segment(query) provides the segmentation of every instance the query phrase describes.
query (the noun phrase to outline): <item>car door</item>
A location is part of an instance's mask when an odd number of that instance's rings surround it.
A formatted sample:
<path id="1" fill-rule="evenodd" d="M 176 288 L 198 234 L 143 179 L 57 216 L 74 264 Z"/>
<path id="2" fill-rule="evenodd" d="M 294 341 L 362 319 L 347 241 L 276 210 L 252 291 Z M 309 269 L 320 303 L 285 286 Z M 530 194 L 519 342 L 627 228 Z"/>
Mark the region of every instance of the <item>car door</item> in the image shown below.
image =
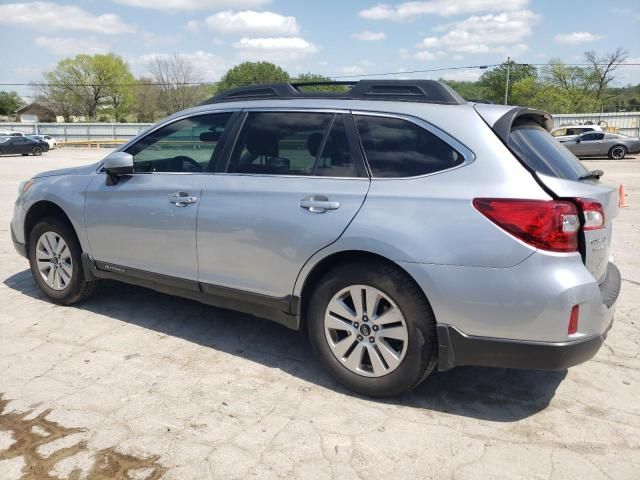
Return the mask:
<path id="1" fill-rule="evenodd" d="M 303 265 L 314 253 L 338 239 L 363 203 L 370 184 L 361 154 L 355 143 L 353 119 L 345 112 L 312 111 L 254 110 L 245 113 L 242 126 L 232 151 L 226 152 L 229 158 L 227 170 L 205 179 L 198 218 L 198 250 L 199 278 L 204 292 L 224 287 L 273 298 L 284 298 L 291 295 L 296 278 Z"/>
<path id="2" fill-rule="evenodd" d="M 85 208 L 85 226 L 93 257 L 98 266 L 106 264 L 110 270 L 129 271 L 140 270 L 139 274 L 151 273 L 193 281 L 197 281 L 196 219 L 204 179 L 209 173 L 210 164 L 222 145 L 222 136 L 232 117 L 232 112 L 220 112 L 180 118 L 152 131 L 125 149 L 134 159 L 134 173 L 121 177 L 117 183 L 109 181 L 106 174 L 98 174 L 87 189 Z"/>
<path id="3" fill-rule="evenodd" d="M 20 154 L 31 153 L 31 147 L 29 143 L 26 138 L 22 137 L 14 137 L 10 140 L 11 146 L 11 150 L 10 148 L 11 153 Z"/>
<path id="4" fill-rule="evenodd" d="M 576 145 L 575 149 L 578 153 L 574 152 L 578 156 L 594 156 L 601 155 L 602 153 L 604 137 L 604 133 L 598 132 L 590 132 L 582 134 L 578 137 L 580 140 Z"/>

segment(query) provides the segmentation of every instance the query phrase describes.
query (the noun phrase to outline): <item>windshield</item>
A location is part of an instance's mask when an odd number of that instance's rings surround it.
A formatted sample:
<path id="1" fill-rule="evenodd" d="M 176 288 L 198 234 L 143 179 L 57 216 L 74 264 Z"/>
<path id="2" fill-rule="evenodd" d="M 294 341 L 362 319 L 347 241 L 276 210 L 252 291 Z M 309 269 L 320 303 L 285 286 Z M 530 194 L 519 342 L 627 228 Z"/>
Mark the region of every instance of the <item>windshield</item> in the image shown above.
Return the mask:
<path id="1" fill-rule="evenodd" d="M 512 128 L 508 141 L 508 145 L 527 166 L 538 173 L 569 180 L 577 180 L 589 172 L 579 160 L 565 147 L 538 124 L 532 122 L 528 122 Z"/>
<path id="2" fill-rule="evenodd" d="M 10 137 L 0 137 L 0 143 L 3 143 L 9 141 Z"/>

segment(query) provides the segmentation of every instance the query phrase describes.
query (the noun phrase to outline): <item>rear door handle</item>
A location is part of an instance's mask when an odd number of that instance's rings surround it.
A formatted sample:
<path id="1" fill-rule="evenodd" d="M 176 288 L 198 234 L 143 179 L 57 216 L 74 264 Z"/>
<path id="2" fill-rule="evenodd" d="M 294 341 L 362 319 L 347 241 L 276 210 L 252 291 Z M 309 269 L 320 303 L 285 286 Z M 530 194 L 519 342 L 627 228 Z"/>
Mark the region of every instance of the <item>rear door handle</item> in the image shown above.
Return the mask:
<path id="1" fill-rule="evenodd" d="M 176 192 L 168 196 L 168 201 L 178 207 L 185 207 L 189 205 L 197 202 L 197 197 L 191 196 L 186 192 Z"/>
<path id="2" fill-rule="evenodd" d="M 329 210 L 334 210 L 339 209 L 340 203 L 335 201 L 330 201 L 326 196 L 322 195 L 313 195 L 304 198 L 299 202 L 300 207 L 314 213 L 323 213 Z"/>

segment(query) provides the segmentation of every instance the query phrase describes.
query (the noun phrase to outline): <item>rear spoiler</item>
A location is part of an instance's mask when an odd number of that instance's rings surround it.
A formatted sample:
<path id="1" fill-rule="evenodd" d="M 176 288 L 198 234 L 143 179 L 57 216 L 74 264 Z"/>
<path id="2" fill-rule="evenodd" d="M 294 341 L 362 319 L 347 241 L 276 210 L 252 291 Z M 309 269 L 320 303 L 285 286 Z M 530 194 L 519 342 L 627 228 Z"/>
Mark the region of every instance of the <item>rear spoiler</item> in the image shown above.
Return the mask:
<path id="1" fill-rule="evenodd" d="M 545 111 L 523 107 L 511 107 L 504 113 L 500 112 L 488 105 L 473 105 L 477 112 L 489 125 L 498 137 L 506 144 L 512 128 L 516 125 L 524 121 L 532 121 L 538 124 L 549 132 L 553 127 L 553 120 L 551 115 Z M 500 116 L 493 123 L 492 120 L 496 118 L 496 113 L 500 113 Z"/>

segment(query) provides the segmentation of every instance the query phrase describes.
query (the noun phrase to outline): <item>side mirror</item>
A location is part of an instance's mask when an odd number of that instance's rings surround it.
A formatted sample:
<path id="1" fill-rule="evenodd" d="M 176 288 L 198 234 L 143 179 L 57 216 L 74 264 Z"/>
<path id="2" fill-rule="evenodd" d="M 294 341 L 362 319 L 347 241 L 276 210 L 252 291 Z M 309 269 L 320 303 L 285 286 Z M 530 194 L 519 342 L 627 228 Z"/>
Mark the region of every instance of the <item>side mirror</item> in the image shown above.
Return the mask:
<path id="1" fill-rule="evenodd" d="M 583 140 L 579 137 L 577 137 L 575 141 L 577 142 L 575 143 L 579 143 Z"/>
<path id="2" fill-rule="evenodd" d="M 108 174 L 108 183 L 111 185 L 118 183 L 118 176 L 132 174 L 134 170 L 133 157 L 131 154 L 123 152 L 112 152 L 103 160 L 103 170 Z"/>

